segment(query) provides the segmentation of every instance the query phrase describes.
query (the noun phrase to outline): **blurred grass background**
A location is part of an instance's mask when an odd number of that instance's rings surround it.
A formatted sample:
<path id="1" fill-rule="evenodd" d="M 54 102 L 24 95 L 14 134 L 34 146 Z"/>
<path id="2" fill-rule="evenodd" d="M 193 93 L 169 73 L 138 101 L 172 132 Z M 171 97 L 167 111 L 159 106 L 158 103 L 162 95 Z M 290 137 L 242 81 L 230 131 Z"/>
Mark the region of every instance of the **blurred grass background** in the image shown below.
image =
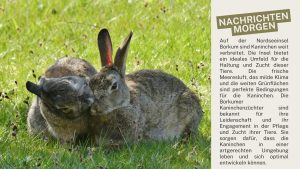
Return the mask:
<path id="1" fill-rule="evenodd" d="M 8 0 L 0 2 L 0 153 L 0 168 L 7 168 L 105 168 L 210 168 L 210 66 L 210 0 L 171 0 L 167 1 L 151 0 L 142 1 L 128 0 L 113 0 L 109 1 L 93 0 L 68 0 L 64 1 L 56 0 L 49 1 L 43 0 L 32 1 Z M 201 136 L 183 143 L 179 141 L 159 142 L 148 142 L 112 150 L 101 147 L 94 147 L 90 145 L 69 145 L 61 146 L 58 142 L 51 140 L 45 140 L 27 135 L 26 124 L 27 112 L 32 99 L 33 95 L 26 91 L 25 84 L 27 80 L 35 81 L 51 65 L 59 58 L 66 56 L 70 56 L 82 58 L 93 64 L 96 68 L 100 70 L 100 62 L 96 40 L 99 30 L 105 27 L 109 29 L 112 39 L 114 52 L 131 29 L 134 33 L 127 61 L 127 73 L 141 69 L 161 69 L 176 76 L 182 80 L 192 89 L 196 92 L 201 99 L 201 104 L 205 113 L 199 128 Z"/>

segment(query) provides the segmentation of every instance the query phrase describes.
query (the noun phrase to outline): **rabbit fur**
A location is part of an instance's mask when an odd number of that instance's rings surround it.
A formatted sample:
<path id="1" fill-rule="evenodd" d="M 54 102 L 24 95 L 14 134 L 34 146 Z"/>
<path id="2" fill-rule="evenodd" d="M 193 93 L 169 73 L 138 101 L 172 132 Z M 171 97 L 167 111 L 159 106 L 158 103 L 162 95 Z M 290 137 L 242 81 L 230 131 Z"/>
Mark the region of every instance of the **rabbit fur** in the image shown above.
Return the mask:
<path id="1" fill-rule="evenodd" d="M 29 91 L 37 95 L 39 97 L 34 98 L 28 113 L 27 121 L 29 133 L 36 135 L 42 133 L 49 134 L 63 141 L 73 141 L 79 135 L 83 135 L 88 133 L 88 121 L 89 116 L 88 113 L 90 106 L 93 101 L 93 96 L 89 87 L 87 84 L 87 80 L 96 73 L 95 68 L 86 61 L 81 59 L 69 57 L 65 57 L 60 59 L 53 65 L 46 70 L 45 75 L 40 81 L 38 85 L 27 81 L 26 86 Z M 79 92 L 83 97 L 79 98 Z"/>
<path id="2" fill-rule="evenodd" d="M 132 31 L 118 49 L 113 64 L 112 61 L 112 46 L 110 36 L 108 30 L 102 29 L 98 35 L 98 45 L 101 57 L 102 69 L 90 79 L 89 84 L 92 91 L 95 97 L 95 100 L 91 108 L 91 113 L 98 121 L 97 127 L 101 137 L 106 137 L 116 141 L 120 141 L 124 140 L 131 141 L 135 141 L 143 139 L 166 140 L 181 137 L 184 133 L 197 134 L 199 123 L 202 116 L 202 110 L 200 106 L 200 102 L 196 95 L 179 79 L 171 75 L 159 70 L 142 70 L 129 74 L 125 75 L 126 65 L 126 60 L 132 35 Z"/>

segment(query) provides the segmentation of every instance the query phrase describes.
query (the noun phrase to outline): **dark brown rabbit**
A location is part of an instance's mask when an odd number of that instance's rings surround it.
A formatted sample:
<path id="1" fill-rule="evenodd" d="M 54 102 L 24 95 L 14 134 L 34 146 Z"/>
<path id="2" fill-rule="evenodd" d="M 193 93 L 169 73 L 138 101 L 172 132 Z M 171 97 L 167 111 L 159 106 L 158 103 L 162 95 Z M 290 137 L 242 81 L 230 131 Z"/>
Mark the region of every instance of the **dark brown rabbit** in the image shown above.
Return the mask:
<path id="1" fill-rule="evenodd" d="M 94 99 L 90 89 L 87 83 L 90 77 L 96 73 L 94 67 L 84 60 L 76 58 L 71 58 L 67 57 L 58 60 L 56 63 L 46 70 L 45 75 L 40 81 L 38 85 L 27 81 L 26 86 L 28 90 L 38 96 L 38 97 L 34 99 L 28 114 L 27 122 L 28 124 L 28 129 L 31 134 L 49 133 L 51 135 L 63 141 L 70 141 L 75 139 L 79 135 L 83 135 L 88 133 L 88 125 L 89 109 Z"/>
<path id="2" fill-rule="evenodd" d="M 108 138 L 115 141 L 129 140 L 150 139 L 161 140 L 177 138 L 181 136 L 186 132 L 193 134 L 197 133 L 200 119 L 202 115 L 202 111 L 199 100 L 195 94 L 179 79 L 171 75 L 158 70 L 141 70 L 127 75 L 125 74 L 126 66 L 126 60 L 130 43 L 132 36 L 132 31 L 118 49 L 113 64 L 112 61 L 112 45 L 109 33 L 106 29 L 102 29 L 99 33 L 98 38 L 98 43 L 102 65 L 100 72 L 93 76 L 89 82 L 91 88 L 95 97 L 95 100 L 91 108 L 91 114 L 97 117 L 99 133 L 102 138 Z"/>

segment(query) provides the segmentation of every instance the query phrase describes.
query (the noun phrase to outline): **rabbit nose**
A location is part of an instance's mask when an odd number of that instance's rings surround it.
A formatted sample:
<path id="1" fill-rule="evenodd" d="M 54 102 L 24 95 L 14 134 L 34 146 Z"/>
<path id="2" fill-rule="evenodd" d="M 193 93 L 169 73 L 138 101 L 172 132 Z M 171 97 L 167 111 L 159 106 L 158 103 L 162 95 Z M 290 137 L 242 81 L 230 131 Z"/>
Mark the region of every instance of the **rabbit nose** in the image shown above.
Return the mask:
<path id="1" fill-rule="evenodd" d="M 91 115 L 97 115 L 97 112 L 95 107 L 93 105 L 91 108 Z"/>
<path id="2" fill-rule="evenodd" d="M 91 97 L 87 99 L 89 103 L 89 105 L 92 105 L 94 102 L 95 101 L 94 97 Z"/>

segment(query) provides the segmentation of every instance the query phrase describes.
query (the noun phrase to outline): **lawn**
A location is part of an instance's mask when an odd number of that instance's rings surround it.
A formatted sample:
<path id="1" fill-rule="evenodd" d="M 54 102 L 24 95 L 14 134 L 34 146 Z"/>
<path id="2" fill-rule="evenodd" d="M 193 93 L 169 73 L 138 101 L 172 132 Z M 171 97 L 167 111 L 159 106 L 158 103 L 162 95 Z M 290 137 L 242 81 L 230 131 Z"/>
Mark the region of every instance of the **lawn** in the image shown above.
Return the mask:
<path id="1" fill-rule="evenodd" d="M 0 2 L 0 119 L 0 168 L 102 168 L 210 168 L 210 138 L 211 134 L 210 105 L 210 0 L 198 0 L 194 1 L 174 0 L 165 1 L 151 0 L 146 1 L 124 0 L 103 1 L 99 0 L 82 0 L 78 1 L 72 0 L 65 1 L 57 0 L 47 1 L 43 0 L 31 1 L 6 0 Z M 100 29 L 105 27 L 109 29 L 112 39 L 114 51 L 129 32 L 133 30 L 133 36 L 127 61 L 127 73 L 142 69 L 160 69 L 172 74 L 184 81 L 190 88 L 196 92 L 201 99 L 201 103 L 204 113 L 199 129 L 200 136 L 194 139 L 159 142 L 145 142 L 135 145 L 130 145 L 115 149 L 109 149 L 102 146 L 96 147 L 88 144 L 70 145 L 62 145 L 54 140 L 48 140 L 28 135 L 26 127 L 27 112 L 33 97 L 24 87 L 27 80 L 36 82 L 43 72 L 59 58 L 66 56 L 84 58 L 100 70 L 100 61 L 96 38 Z"/>

